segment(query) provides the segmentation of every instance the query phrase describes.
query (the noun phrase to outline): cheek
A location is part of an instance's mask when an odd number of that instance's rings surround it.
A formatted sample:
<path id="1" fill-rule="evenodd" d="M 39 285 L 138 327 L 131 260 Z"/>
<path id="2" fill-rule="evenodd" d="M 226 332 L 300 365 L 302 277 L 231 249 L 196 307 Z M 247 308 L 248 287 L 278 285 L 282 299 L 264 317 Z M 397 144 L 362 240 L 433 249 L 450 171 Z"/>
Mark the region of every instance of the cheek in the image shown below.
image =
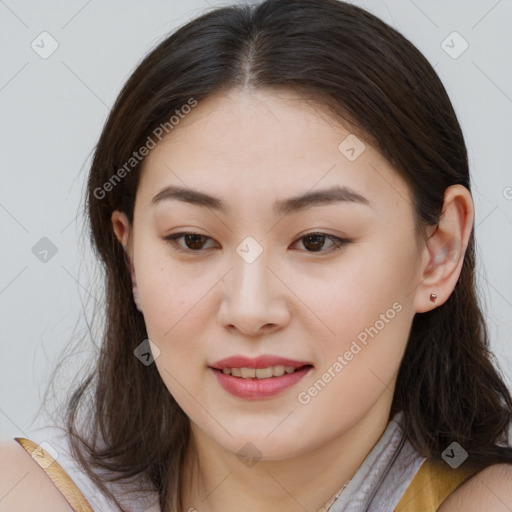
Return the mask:
<path id="1" fill-rule="evenodd" d="M 199 275 L 197 264 L 181 262 L 171 255 L 171 248 L 167 247 L 165 243 L 148 235 L 138 240 L 138 251 L 135 252 L 137 281 L 143 309 L 144 318 L 149 336 L 153 336 L 155 340 L 164 342 L 167 338 L 174 337 L 176 333 L 186 325 L 188 330 L 187 338 L 191 338 L 194 333 L 189 330 L 199 328 L 197 324 L 190 324 L 190 318 L 201 311 L 201 303 L 207 295 L 209 289 L 215 284 L 214 276 L 203 267 L 203 276 Z"/>
<path id="2" fill-rule="evenodd" d="M 183 409 L 189 413 L 194 404 L 190 396 L 201 396 L 201 380 L 197 378 L 202 366 L 205 362 L 204 345 L 206 324 L 212 316 L 209 310 L 206 294 L 211 285 L 208 287 L 196 282 L 192 284 L 183 272 L 177 272 L 167 264 L 167 268 L 161 264 L 154 266 L 152 270 L 144 273 L 143 284 L 140 289 L 146 327 L 149 339 L 155 343 L 161 352 L 155 363 L 166 387 Z"/>
<path id="3" fill-rule="evenodd" d="M 317 352 L 319 363 L 319 373 L 330 372 L 322 381 L 334 382 L 328 386 L 344 395 L 343 399 L 352 406 L 366 403 L 370 395 L 382 392 L 395 379 L 408 338 L 412 319 L 414 315 L 411 290 L 415 288 L 414 273 L 414 250 L 402 249 L 399 255 L 392 245 L 383 245 L 381 251 L 358 251 L 357 256 L 338 270 L 336 278 L 329 281 L 316 294 L 316 299 L 308 304 L 322 320 L 316 333 Z M 329 400 L 325 393 L 322 400 Z M 300 293 L 307 293 L 305 287 Z M 350 388 L 350 395 L 345 393 Z"/>
<path id="4" fill-rule="evenodd" d="M 299 408 L 296 412 L 307 422 L 310 432 L 322 432 L 323 436 L 336 435 L 341 431 L 349 428 L 366 414 L 382 396 L 388 404 L 392 401 L 394 384 L 406 344 L 413 312 L 410 307 L 392 299 L 395 296 L 391 293 L 388 300 L 382 297 L 373 300 L 367 297 L 363 304 L 347 301 L 345 310 L 341 312 L 335 310 L 331 310 L 332 327 L 337 336 L 330 335 L 321 340 L 316 340 L 322 348 L 315 374 L 297 390 L 296 398 Z"/>
<path id="5" fill-rule="evenodd" d="M 203 286 L 196 281 L 193 285 L 189 280 L 183 281 L 183 274 L 179 276 L 159 269 L 154 271 L 152 276 L 147 278 L 139 289 L 143 306 L 144 317 L 149 337 L 153 336 L 154 340 L 164 345 L 182 340 L 186 341 L 190 349 L 195 339 L 199 339 L 205 328 L 204 319 L 208 318 L 206 310 L 208 302 L 206 297 L 210 287 Z M 198 317 L 204 320 L 199 322 Z"/>
<path id="6" fill-rule="evenodd" d="M 338 350 L 354 339 L 367 328 L 379 321 L 382 315 L 386 315 L 385 320 L 393 320 L 396 315 L 396 309 L 403 307 L 405 294 L 410 290 L 403 282 L 401 266 L 393 254 L 386 255 L 381 251 L 370 250 L 370 246 L 354 252 L 328 269 L 297 276 L 292 283 L 293 275 L 289 275 L 289 286 L 304 304 L 300 313 L 296 311 L 298 323 L 304 320 L 311 323 L 315 322 L 326 348 Z M 364 333 L 360 337 L 364 342 Z M 294 304 L 301 304 L 298 300 Z"/>
<path id="7" fill-rule="evenodd" d="M 364 403 L 367 392 L 372 389 L 379 393 L 389 384 L 399 366 L 408 337 L 412 314 L 408 305 L 396 299 L 394 293 L 389 293 L 385 296 L 365 295 L 362 288 L 357 293 L 341 296 L 336 306 L 327 303 L 321 313 L 329 328 L 322 331 L 323 335 L 316 334 L 318 368 L 319 374 L 328 373 L 322 380 L 327 382 L 336 381 L 341 389 L 351 389 L 348 399 L 351 404 Z M 335 383 L 332 388 L 337 388 Z"/>

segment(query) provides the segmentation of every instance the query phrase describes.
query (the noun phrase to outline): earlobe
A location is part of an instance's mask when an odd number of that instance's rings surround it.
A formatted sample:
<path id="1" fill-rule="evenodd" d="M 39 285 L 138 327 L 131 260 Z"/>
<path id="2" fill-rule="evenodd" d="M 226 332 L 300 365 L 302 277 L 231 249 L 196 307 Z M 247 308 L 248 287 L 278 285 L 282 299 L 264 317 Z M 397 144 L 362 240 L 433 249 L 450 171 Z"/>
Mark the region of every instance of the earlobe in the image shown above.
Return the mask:
<path id="1" fill-rule="evenodd" d="M 466 249 L 473 226 L 474 216 L 473 202 L 469 190 L 461 185 L 455 185 L 448 188 L 445 192 L 445 198 L 441 217 L 436 228 L 431 234 L 425 244 L 424 253 L 426 262 L 420 277 L 420 283 L 416 289 L 415 306 L 416 312 L 427 312 L 447 301 L 454 289 L 461 272 Z"/>
<path id="2" fill-rule="evenodd" d="M 137 309 L 141 312 L 142 312 L 142 306 L 136 278 L 134 266 L 132 261 L 130 261 L 131 276 L 132 282 L 132 290 L 134 302 L 136 305 Z"/>
<path id="3" fill-rule="evenodd" d="M 128 243 L 128 239 L 130 232 L 130 223 L 125 213 L 117 210 L 112 213 L 111 220 L 113 225 L 113 229 L 116 236 L 119 241 L 123 246 L 126 250 Z"/>

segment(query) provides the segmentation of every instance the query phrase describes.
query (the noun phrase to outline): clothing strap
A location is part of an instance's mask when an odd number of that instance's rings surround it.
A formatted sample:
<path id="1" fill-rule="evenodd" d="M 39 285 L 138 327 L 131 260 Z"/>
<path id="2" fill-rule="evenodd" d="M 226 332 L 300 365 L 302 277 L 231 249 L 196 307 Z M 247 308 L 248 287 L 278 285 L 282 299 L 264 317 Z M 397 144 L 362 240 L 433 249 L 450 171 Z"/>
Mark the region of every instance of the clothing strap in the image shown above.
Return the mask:
<path id="1" fill-rule="evenodd" d="M 418 511 L 427 512 L 436 512 L 444 500 L 458 487 L 472 476 L 478 472 L 478 470 L 470 467 L 462 466 L 454 469 L 446 463 L 436 459 L 428 458 L 422 465 L 410 483 L 400 501 L 393 512 L 414 512 Z"/>
<path id="2" fill-rule="evenodd" d="M 70 505 L 75 512 L 94 512 L 88 501 L 82 494 L 71 478 L 51 455 L 40 446 L 26 438 L 17 437 L 13 439 L 18 442 L 30 455 L 45 472 Z"/>

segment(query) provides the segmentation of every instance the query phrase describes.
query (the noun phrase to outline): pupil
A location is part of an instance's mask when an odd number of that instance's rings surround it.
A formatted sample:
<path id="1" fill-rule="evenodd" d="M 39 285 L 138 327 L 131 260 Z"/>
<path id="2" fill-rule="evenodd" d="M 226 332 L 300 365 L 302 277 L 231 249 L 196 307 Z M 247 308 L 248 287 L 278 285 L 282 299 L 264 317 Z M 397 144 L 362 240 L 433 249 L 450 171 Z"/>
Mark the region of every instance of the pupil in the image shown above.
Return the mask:
<path id="1" fill-rule="evenodd" d="M 201 248 L 201 242 L 197 240 L 198 237 L 199 239 L 204 236 L 203 235 L 193 234 L 191 235 L 186 235 L 187 239 L 187 245 L 192 249 L 197 249 Z M 192 240 L 192 244 L 192 245 L 196 244 L 200 244 L 199 245 L 198 247 L 193 247 L 195 246 L 190 247 L 189 242 L 191 238 L 194 239 L 192 238 L 196 237 L 196 240 Z"/>
<path id="2" fill-rule="evenodd" d="M 306 240 L 311 240 L 311 239 L 315 240 L 316 238 L 316 242 L 317 243 L 313 242 L 314 248 L 318 249 L 319 247 L 320 249 L 323 244 L 323 243 L 322 239 L 326 238 L 322 235 L 310 235 L 306 237 Z M 321 242 L 319 243 L 318 239 L 319 240 L 320 238 Z M 305 244 L 306 246 L 308 245 L 306 244 Z"/>

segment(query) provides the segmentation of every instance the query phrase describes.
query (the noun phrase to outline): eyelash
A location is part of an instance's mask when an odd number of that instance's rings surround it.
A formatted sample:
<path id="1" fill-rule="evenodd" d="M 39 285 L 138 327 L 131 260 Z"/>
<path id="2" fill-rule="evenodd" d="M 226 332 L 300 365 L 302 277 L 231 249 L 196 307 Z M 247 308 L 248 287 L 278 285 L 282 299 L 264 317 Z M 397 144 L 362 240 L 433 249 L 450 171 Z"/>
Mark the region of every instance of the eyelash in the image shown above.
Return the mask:
<path id="1" fill-rule="evenodd" d="M 302 236 L 294 242 L 294 244 L 299 241 L 311 236 L 318 236 L 326 238 L 332 241 L 334 245 L 326 251 L 305 251 L 312 254 L 319 253 L 323 254 L 328 253 L 332 253 L 342 248 L 352 242 L 351 240 L 320 232 L 311 232 Z M 208 236 L 193 232 L 181 232 L 176 234 L 160 237 L 165 241 L 171 245 L 176 250 L 183 253 L 189 254 L 205 252 L 202 248 L 197 250 L 185 248 L 178 244 L 177 240 L 188 235 L 195 235 L 204 237 L 207 239 L 212 240 Z"/>

